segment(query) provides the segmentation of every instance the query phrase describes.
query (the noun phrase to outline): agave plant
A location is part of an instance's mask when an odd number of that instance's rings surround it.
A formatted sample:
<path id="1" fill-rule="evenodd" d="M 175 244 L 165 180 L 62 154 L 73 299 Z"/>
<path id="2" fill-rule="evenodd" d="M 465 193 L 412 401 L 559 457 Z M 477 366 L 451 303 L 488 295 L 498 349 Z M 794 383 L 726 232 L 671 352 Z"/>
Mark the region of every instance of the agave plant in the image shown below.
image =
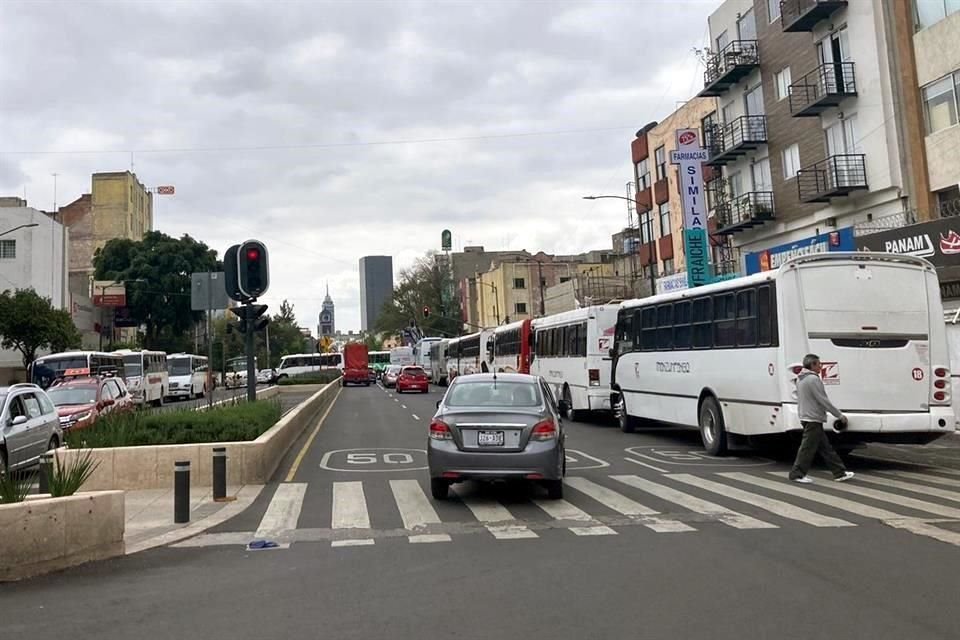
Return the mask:
<path id="1" fill-rule="evenodd" d="M 49 482 L 49 489 L 52 497 L 63 497 L 72 495 L 77 492 L 80 488 L 99 466 L 100 460 L 94 460 L 92 450 L 86 449 L 68 457 L 68 462 L 61 462 L 60 456 L 54 456 L 54 464 Z"/>
<path id="2" fill-rule="evenodd" d="M 6 473 L 0 470 L 0 504 L 4 504 L 15 503 L 24 501 L 32 486 L 32 480 L 30 474 L 7 471 Z"/>

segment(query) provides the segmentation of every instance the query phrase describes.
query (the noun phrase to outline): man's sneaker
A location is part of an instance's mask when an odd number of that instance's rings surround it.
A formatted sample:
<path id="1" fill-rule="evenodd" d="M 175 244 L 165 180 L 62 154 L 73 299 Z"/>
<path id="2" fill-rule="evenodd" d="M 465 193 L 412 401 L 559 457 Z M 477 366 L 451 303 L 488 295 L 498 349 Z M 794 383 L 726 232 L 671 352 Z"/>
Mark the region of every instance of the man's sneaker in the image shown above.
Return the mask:
<path id="1" fill-rule="evenodd" d="M 843 475 L 838 477 L 834 478 L 834 481 L 839 482 L 844 482 L 854 478 L 855 474 L 850 471 L 846 471 Z"/>
<path id="2" fill-rule="evenodd" d="M 794 482 L 804 484 L 809 484 L 813 483 L 813 479 L 806 475 L 799 477 L 790 479 Z"/>

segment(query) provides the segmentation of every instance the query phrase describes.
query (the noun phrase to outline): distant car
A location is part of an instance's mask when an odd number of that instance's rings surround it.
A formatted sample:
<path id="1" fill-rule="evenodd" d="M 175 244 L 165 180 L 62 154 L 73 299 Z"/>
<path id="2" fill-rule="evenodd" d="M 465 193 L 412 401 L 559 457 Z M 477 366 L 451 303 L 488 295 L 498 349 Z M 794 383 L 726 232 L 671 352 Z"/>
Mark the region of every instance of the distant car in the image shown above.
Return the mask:
<path id="1" fill-rule="evenodd" d="M 428 465 L 433 499 L 447 499 L 450 484 L 472 479 L 482 480 L 524 479 L 541 483 L 547 490 L 550 499 L 563 498 L 563 479 L 565 472 L 565 434 L 561 418 L 566 403 L 557 403 L 548 387 L 540 377 L 524 374 L 476 374 L 457 378 L 451 383 L 430 424 L 428 443 Z"/>
<path id="2" fill-rule="evenodd" d="M 370 382 L 375 382 L 377 378 L 377 374 L 376 370 L 372 367 L 368 367 L 368 378 Z"/>
<path id="3" fill-rule="evenodd" d="M 257 384 L 270 384 L 276 381 L 276 371 L 273 369 L 265 369 L 257 372 Z"/>
<path id="4" fill-rule="evenodd" d="M 126 387 L 123 379 L 110 377 L 99 378 L 95 377 L 80 377 L 56 382 L 46 392 L 56 407 L 61 427 L 64 432 L 86 428 L 92 426 L 100 416 L 113 412 L 133 411 L 137 407 L 134 399 Z"/>
<path id="5" fill-rule="evenodd" d="M 39 462 L 40 456 L 47 451 L 61 446 L 63 436 L 56 408 L 44 390 L 33 384 L 15 384 L 10 386 L 0 387 L 0 471 L 7 472 L 31 466 Z"/>
<path id="6" fill-rule="evenodd" d="M 395 387 L 402 367 L 398 365 L 391 365 L 384 371 L 383 380 L 383 384 L 385 388 Z"/>
<path id="7" fill-rule="evenodd" d="M 398 394 L 410 391 L 418 391 L 426 394 L 429 390 L 429 381 L 425 370 L 419 366 L 405 366 L 401 370 L 396 382 L 396 390 Z"/>

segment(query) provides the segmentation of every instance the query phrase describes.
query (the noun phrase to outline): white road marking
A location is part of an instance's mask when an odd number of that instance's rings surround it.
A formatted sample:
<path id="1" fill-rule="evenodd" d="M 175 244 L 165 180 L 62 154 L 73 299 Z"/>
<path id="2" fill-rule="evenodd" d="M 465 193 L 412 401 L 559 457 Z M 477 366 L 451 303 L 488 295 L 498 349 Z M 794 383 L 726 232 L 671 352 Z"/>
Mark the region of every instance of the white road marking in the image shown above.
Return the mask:
<path id="1" fill-rule="evenodd" d="M 333 487 L 333 500 L 331 529 L 371 529 L 370 521 L 362 481 L 349 481 L 347 482 L 334 482 Z M 373 538 L 362 539 L 340 540 L 332 541 L 332 546 L 348 546 L 374 544 Z"/>
<path id="2" fill-rule="evenodd" d="M 779 528 L 777 525 L 735 512 L 720 505 L 706 501 L 696 497 L 633 475 L 613 475 L 612 478 L 625 484 L 648 492 L 664 500 L 675 503 L 696 513 L 718 516 L 720 522 L 739 529 L 762 529 Z"/>
<path id="3" fill-rule="evenodd" d="M 401 404 L 401 408 L 403 409 L 407 409 L 406 405 Z"/>
<path id="4" fill-rule="evenodd" d="M 890 474 L 894 476 L 936 484 L 945 486 L 960 487 L 960 479 L 946 478 L 925 473 L 916 473 L 903 471 L 895 472 L 881 472 L 878 473 Z"/>
<path id="5" fill-rule="evenodd" d="M 582 477 L 569 477 L 565 479 L 565 484 L 584 494 L 617 512 L 629 516 L 656 516 L 659 512 L 634 501 L 619 493 Z M 648 523 L 644 521 L 643 525 L 659 533 L 696 531 L 697 530 L 679 521 L 657 518 Z"/>
<path id="6" fill-rule="evenodd" d="M 254 537 L 258 539 L 269 539 L 285 532 L 295 530 L 303 504 L 308 483 L 280 483 L 277 488 L 259 525 Z"/>
<path id="7" fill-rule="evenodd" d="M 749 492 L 690 474 L 670 474 L 669 478 L 719 494 L 766 510 L 785 518 L 795 520 L 818 527 L 840 527 L 857 526 L 847 521 L 823 515 L 794 505 Z"/>
<path id="8" fill-rule="evenodd" d="M 416 420 L 420 420 L 420 419 L 416 414 L 412 414 L 413 419 Z"/>
<path id="9" fill-rule="evenodd" d="M 591 525 L 583 527 L 570 527 L 569 530 L 576 535 L 581 536 L 606 535 L 617 535 L 616 531 L 607 526 L 602 525 L 585 512 L 565 500 L 534 500 L 534 503 L 554 519 L 582 522 Z"/>
<path id="10" fill-rule="evenodd" d="M 365 546 L 374 545 L 375 539 L 345 539 L 343 540 L 335 540 L 331 542 L 331 547 L 337 548 L 338 547 Z"/>
<path id="11" fill-rule="evenodd" d="M 929 537 L 956 546 L 960 546 L 960 533 L 942 529 L 930 523 L 924 522 L 914 519 L 902 519 L 885 522 L 890 526 L 908 531 L 915 534 Z"/>
<path id="12" fill-rule="evenodd" d="M 667 470 L 659 468 L 644 462 L 629 457 L 625 457 L 624 460 L 642 466 L 652 469 L 661 473 L 667 473 Z"/>
<path id="13" fill-rule="evenodd" d="M 417 480 L 390 480 L 390 486 L 406 530 L 413 530 L 433 524 L 441 524 L 440 519 Z M 446 542 L 452 540 L 448 534 L 429 535 L 412 535 L 408 538 L 411 543 L 424 542 Z"/>
<path id="14" fill-rule="evenodd" d="M 852 486 L 847 483 L 839 483 L 825 480 L 831 489 L 842 491 L 916 510 L 922 511 L 949 518 L 960 519 L 960 509 L 940 505 L 933 503 L 860 486 Z"/>
<path id="15" fill-rule="evenodd" d="M 394 398 L 394 402 L 400 403 L 398 402 L 400 401 L 396 398 Z"/>
<path id="16" fill-rule="evenodd" d="M 519 523 L 507 509 L 497 502 L 464 496 L 464 489 L 460 486 L 455 486 L 451 488 L 463 503 L 468 507 L 473 514 L 496 539 L 522 539 L 539 538 L 537 534 L 524 525 Z"/>
<path id="17" fill-rule="evenodd" d="M 858 473 L 855 479 L 861 479 L 866 482 L 872 483 L 931 496 L 934 496 L 955 502 L 960 502 L 960 493 L 949 491 L 942 489 L 925 485 L 910 483 L 866 473 Z"/>

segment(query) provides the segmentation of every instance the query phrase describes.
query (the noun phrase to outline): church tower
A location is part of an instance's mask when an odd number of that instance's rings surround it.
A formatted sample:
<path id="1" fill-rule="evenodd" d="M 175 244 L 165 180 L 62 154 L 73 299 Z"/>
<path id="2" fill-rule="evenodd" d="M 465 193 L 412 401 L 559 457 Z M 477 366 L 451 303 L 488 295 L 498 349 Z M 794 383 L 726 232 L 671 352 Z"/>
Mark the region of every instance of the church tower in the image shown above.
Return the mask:
<path id="1" fill-rule="evenodd" d="M 322 310 L 319 317 L 319 333 L 320 337 L 328 336 L 331 337 L 335 334 L 335 305 L 329 293 L 329 284 L 326 285 L 326 294 L 322 306 Z"/>

